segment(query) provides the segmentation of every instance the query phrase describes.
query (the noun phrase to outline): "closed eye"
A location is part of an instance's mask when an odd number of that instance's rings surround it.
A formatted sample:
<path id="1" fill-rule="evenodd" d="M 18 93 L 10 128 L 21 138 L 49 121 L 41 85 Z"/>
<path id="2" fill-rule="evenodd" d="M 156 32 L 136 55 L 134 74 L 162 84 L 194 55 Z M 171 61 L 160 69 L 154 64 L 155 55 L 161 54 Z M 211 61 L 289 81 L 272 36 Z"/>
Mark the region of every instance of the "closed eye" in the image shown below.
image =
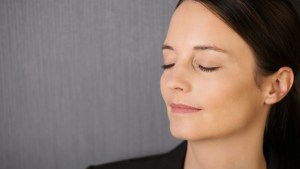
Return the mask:
<path id="1" fill-rule="evenodd" d="M 207 72 L 211 72 L 215 71 L 220 67 L 205 67 L 201 65 L 198 65 L 199 69 L 202 71 Z M 171 68 L 176 64 L 164 64 L 166 65 L 162 65 L 162 69 L 166 70 L 167 69 Z"/>
<path id="2" fill-rule="evenodd" d="M 219 67 L 205 67 L 201 65 L 198 65 L 198 66 L 201 71 L 208 72 L 212 72 L 218 70 Z"/>
<path id="3" fill-rule="evenodd" d="M 165 70 L 170 68 L 174 66 L 176 64 L 165 64 L 167 65 L 162 65 L 162 69 L 164 69 Z"/>

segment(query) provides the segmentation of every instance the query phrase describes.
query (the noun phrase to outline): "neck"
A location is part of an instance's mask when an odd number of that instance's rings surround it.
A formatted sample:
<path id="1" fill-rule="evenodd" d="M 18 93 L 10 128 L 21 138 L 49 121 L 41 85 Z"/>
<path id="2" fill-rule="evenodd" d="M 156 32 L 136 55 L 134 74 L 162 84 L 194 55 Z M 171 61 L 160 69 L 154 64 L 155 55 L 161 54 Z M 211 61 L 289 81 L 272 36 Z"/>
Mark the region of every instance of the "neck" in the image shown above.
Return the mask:
<path id="1" fill-rule="evenodd" d="M 254 129 L 252 134 L 247 133 L 239 134 L 235 136 L 229 136 L 225 138 L 211 139 L 202 140 L 198 141 L 188 141 L 188 144 L 185 162 L 184 169 L 266 169 L 266 162 L 263 153 L 263 131 L 259 132 Z"/>

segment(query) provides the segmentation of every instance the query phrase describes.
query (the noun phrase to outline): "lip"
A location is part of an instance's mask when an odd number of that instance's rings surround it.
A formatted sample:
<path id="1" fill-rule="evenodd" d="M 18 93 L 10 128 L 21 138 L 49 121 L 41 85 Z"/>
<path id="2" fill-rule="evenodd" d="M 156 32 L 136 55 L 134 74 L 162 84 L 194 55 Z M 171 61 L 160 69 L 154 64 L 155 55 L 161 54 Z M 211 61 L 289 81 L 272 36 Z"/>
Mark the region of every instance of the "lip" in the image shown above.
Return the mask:
<path id="1" fill-rule="evenodd" d="M 173 103 L 171 104 L 170 105 L 172 114 L 173 113 L 179 113 L 183 114 L 190 113 L 194 113 L 200 111 L 201 109 L 187 105 L 181 104 L 177 104 Z"/>

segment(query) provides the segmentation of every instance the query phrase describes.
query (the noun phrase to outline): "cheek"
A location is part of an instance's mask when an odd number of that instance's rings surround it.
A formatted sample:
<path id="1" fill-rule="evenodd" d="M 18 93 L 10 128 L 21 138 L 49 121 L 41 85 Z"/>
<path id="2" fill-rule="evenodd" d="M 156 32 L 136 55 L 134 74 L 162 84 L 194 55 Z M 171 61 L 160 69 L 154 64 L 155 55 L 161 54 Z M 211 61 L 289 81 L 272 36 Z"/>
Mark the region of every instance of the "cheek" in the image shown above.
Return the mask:
<path id="1" fill-rule="evenodd" d="M 218 131 L 231 130 L 237 130 L 247 126 L 255 119 L 259 112 L 259 106 L 261 105 L 259 91 L 258 89 L 252 81 L 247 79 L 243 81 L 224 81 L 221 83 L 213 83 L 206 87 L 206 97 L 203 101 L 203 105 L 205 108 L 209 121 Z"/>

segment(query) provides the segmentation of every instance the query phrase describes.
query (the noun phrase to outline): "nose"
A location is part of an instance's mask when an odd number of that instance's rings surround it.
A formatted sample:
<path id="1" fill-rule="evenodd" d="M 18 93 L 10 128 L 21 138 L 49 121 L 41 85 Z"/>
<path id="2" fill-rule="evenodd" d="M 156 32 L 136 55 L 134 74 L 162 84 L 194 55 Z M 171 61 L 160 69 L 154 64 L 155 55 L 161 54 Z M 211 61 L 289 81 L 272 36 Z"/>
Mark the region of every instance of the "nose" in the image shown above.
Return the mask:
<path id="1" fill-rule="evenodd" d="M 171 71 L 167 83 L 167 87 L 172 90 L 174 91 L 181 92 L 189 92 L 191 89 L 191 85 L 188 72 L 187 72 L 183 69 L 176 68 L 174 67 Z"/>

